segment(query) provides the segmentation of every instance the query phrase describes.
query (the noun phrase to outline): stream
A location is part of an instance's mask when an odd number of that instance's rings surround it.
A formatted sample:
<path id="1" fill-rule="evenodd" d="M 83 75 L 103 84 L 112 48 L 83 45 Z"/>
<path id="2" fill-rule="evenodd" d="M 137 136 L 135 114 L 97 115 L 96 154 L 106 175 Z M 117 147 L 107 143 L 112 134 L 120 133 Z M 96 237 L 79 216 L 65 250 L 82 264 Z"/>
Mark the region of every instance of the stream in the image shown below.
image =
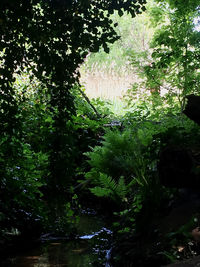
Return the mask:
<path id="1" fill-rule="evenodd" d="M 2 266 L 25 267 L 86 267 L 93 266 L 98 267 L 102 266 L 111 267 L 109 260 L 111 241 L 112 232 L 105 227 L 105 223 L 103 219 L 98 217 L 94 212 L 85 212 L 80 216 L 80 220 L 78 226 L 78 235 L 76 239 L 72 240 L 68 240 L 64 238 L 52 236 L 50 234 L 42 236 L 40 244 L 36 247 L 27 251 L 20 253 L 9 258 L 9 264 Z"/>

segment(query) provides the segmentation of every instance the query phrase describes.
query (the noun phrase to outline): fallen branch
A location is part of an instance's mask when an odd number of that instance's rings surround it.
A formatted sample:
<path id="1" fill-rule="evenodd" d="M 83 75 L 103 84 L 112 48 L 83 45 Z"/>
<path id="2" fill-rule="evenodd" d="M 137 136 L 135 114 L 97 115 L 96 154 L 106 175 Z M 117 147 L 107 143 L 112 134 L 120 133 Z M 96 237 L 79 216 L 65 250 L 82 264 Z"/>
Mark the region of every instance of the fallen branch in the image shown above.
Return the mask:
<path id="1" fill-rule="evenodd" d="M 98 112 L 87 96 L 81 89 L 81 87 L 79 83 L 78 89 L 81 94 L 84 98 L 94 111 L 98 118 L 101 118 L 102 117 Z"/>

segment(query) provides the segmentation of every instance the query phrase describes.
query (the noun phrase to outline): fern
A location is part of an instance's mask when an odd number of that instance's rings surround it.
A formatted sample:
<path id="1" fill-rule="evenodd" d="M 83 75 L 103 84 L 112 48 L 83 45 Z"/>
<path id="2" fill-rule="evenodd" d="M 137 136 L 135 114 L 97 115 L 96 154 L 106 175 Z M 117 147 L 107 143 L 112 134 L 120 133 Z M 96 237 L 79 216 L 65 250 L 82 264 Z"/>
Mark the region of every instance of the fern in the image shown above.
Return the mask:
<path id="1" fill-rule="evenodd" d="M 119 181 L 117 182 L 112 178 L 102 173 L 100 173 L 99 178 L 99 186 L 95 186 L 94 188 L 90 188 L 90 191 L 95 195 L 99 197 L 109 197 L 113 200 L 117 202 L 120 202 L 124 200 L 127 194 L 127 188 L 124 179 L 124 177 L 120 177 Z"/>
<path id="2" fill-rule="evenodd" d="M 102 146 L 96 146 L 92 151 L 85 154 L 89 159 L 88 161 L 91 167 L 96 169 L 97 171 L 102 172 L 118 180 L 122 176 L 129 178 L 134 171 L 134 152 L 137 148 L 133 137 L 131 131 L 127 130 L 122 133 L 118 131 L 108 131 L 104 137 L 104 141 L 102 142 Z"/>
<path id="3" fill-rule="evenodd" d="M 118 182 L 116 190 L 117 190 L 117 194 L 122 198 L 120 199 L 125 199 L 125 198 L 127 194 L 127 187 L 125 183 L 124 177 L 123 176 L 121 177 L 120 178 Z"/>
<path id="4" fill-rule="evenodd" d="M 107 197 L 111 196 L 112 191 L 109 189 L 96 186 L 97 187 L 91 188 L 90 189 L 90 190 L 95 196 L 100 197 Z"/>
<path id="5" fill-rule="evenodd" d="M 146 176 L 148 161 L 144 154 L 143 148 L 151 142 L 151 138 L 140 129 L 137 131 L 133 132 L 130 130 L 126 130 L 122 133 L 118 131 L 109 131 L 105 134 L 104 139 L 101 146 L 97 146 L 93 148 L 91 152 L 86 153 L 89 159 L 88 161 L 91 167 L 98 172 L 104 173 L 108 176 L 112 177 L 118 182 L 121 176 L 126 177 L 126 182 L 129 183 L 134 176 L 139 185 L 146 185 L 147 183 Z"/>
<path id="6" fill-rule="evenodd" d="M 102 173 L 100 173 L 99 182 L 102 187 L 106 187 L 113 191 L 115 191 L 117 185 L 116 181 L 109 176 L 106 175 Z"/>
<path id="7" fill-rule="evenodd" d="M 148 187 L 149 180 L 146 179 L 148 172 L 148 156 L 146 146 L 153 140 L 144 132 L 146 131 L 138 130 L 132 131 L 128 129 L 123 132 L 117 131 L 108 131 L 105 135 L 101 146 L 97 146 L 90 152 L 86 153 L 89 159 L 88 161 L 91 167 L 91 169 L 85 176 L 91 186 L 90 191 L 98 197 L 103 197 L 110 198 L 114 201 L 121 204 L 123 201 L 127 201 L 133 194 L 136 184 L 140 186 Z M 145 147 L 145 153 L 143 152 Z"/>

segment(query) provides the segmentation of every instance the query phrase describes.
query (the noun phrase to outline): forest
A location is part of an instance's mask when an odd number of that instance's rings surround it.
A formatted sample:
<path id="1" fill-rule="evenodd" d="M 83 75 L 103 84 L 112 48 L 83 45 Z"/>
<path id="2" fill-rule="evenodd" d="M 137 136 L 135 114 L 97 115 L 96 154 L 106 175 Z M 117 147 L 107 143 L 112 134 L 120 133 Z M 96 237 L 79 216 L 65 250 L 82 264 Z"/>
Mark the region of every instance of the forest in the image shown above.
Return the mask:
<path id="1" fill-rule="evenodd" d="M 78 267 L 100 266 L 113 267 L 179 266 L 194 267 L 200 265 L 200 4 L 198 0 L 15 0 L 0 0 L 0 267 L 42 267 L 55 266 Z M 115 78 L 116 82 L 107 84 L 105 97 L 101 83 L 96 90 L 93 82 L 88 90 L 88 77 L 94 80 L 96 76 L 100 77 L 98 82 L 108 82 L 110 76 Z"/>

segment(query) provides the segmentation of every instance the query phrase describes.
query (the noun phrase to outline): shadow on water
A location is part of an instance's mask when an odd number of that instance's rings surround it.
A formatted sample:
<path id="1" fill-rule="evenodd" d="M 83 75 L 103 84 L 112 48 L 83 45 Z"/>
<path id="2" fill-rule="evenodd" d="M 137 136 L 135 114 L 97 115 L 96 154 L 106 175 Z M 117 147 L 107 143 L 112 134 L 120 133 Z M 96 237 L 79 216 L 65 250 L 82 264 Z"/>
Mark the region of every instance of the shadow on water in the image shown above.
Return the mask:
<path id="1" fill-rule="evenodd" d="M 108 261 L 110 250 L 110 241 L 112 232 L 105 227 L 105 222 L 94 214 L 83 214 L 80 219 L 78 227 L 78 237 L 73 240 L 68 240 L 62 239 L 58 237 L 52 237 L 49 235 L 47 235 L 42 238 L 42 243 L 38 247 L 31 250 L 17 255 L 9 259 L 9 264 L 2 266 L 25 267 L 83 267 L 96 266 L 94 267 L 105 266 L 110 267 L 109 260 Z"/>

